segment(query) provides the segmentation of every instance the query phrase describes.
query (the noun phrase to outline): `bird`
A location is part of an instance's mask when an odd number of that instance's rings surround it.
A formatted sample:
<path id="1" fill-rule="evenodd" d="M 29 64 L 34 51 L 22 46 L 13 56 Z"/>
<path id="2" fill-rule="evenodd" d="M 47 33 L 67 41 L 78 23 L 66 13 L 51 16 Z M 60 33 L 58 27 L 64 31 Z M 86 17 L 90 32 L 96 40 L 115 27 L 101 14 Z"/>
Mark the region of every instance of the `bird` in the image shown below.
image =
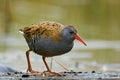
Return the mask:
<path id="1" fill-rule="evenodd" d="M 64 25 L 60 23 L 52 21 L 42 21 L 44 22 L 35 23 L 37 24 L 32 24 L 28 26 L 18 30 L 20 31 L 18 32 L 22 33 L 28 45 L 29 48 L 30 49 L 26 51 L 27 64 L 28 64 L 27 72 L 33 73 L 37 73 L 38 71 L 33 70 L 31 64 L 29 56 L 30 55 L 30 51 L 32 51 L 37 54 L 42 56 L 42 59 L 45 65 L 47 70 L 42 73 L 49 72 L 51 74 L 59 74 L 55 72 L 53 72 L 51 71 L 46 61 L 46 57 L 51 57 L 58 56 L 64 54 L 68 52 L 73 48 L 74 42 L 75 39 L 80 41 L 80 42 L 86 46 L 87 46 L 87 45 L 78 34 L 77 30 L 74 26 L 70 25 Z"/>

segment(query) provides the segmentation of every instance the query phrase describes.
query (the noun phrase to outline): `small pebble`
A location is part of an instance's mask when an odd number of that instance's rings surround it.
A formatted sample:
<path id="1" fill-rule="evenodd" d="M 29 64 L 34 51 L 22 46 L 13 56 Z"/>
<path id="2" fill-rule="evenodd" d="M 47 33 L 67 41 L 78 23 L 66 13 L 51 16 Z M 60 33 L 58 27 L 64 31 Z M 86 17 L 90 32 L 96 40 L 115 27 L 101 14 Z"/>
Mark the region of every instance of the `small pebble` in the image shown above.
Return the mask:
<path id="1" fill-rule="evenodd" d="M 77 73 L 81 73 L 83 72 L 79 72 Z"/>
<path id="2" fill-rule="evenodd" d="M 66 76 L 64 73 L 62 76 Z"/>
<path id="3" fill-rule="evenodd" d="M 72 70 L 70 70 L 70 72 L 75 72 Z"/>
<path id="4" fill-rule="evenodd" d="M 95 73 L 95 71 L 92 71 L 92 73 Z"/>
<path id="5" fill-rule="evenodd" d="M 14 72 L 14 74 L 23 74 L 20 72 Z"/>
<path id="6" fill-rule="evenodd" d="M 12 74 L 8 72 L 7 75 L 11 75 Z"/>
<path id="7" fill-rule="evenodd" d="M 74 73 L 75 76 L 79 75 L 77 74 L 79 73 Z"/>
<path id="8" fill-rule="evenodd" d="M 98 80 L 102 80 L 102 78 L 98 78 Z"/>
<path id="9" fill-rule="evenodd" d="M 31 75 L 25 74 L 23 74 L 22 77 L 29 77 Z"/>
<path id="10" fill-rule="evenodd" d="M 14 74 L 18 74 L 18 72 L 14 72 Z"/>
<path id="11" fill-rule="evenodd" d="M 18 79 L 21 80 L 22 80 L 22 78 Z"/>
<path id="12" fill-rule="evenodd" d="M 67 73 L 65 70 L 64 73 Z"/>
<path id="13" fill-rule="evenodd" d="M 75 74 L 77 72 L 72 72 Z"/>

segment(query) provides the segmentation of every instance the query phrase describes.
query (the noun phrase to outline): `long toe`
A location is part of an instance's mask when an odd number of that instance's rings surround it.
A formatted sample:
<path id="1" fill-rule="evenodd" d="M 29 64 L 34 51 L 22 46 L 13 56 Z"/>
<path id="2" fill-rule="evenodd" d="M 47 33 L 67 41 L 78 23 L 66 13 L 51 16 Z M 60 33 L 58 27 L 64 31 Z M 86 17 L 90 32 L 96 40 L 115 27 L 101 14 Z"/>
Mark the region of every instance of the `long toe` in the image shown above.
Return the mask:
<path id="1" fill-rule="evenodd" d="M 45 76 L 61 76 L 61 74 L 56 72 L 47 71 L 44 71 L 44 73 L 43 71 L 41 75 L 44 77 Z"/>
<path id="2" fill-rule="evenodd" d="M 35 73 L 39 73 L 39 72 L 35 70 L 31 70 L 27 69 L 27 74 L 29 72 L 34 74 Z"/>

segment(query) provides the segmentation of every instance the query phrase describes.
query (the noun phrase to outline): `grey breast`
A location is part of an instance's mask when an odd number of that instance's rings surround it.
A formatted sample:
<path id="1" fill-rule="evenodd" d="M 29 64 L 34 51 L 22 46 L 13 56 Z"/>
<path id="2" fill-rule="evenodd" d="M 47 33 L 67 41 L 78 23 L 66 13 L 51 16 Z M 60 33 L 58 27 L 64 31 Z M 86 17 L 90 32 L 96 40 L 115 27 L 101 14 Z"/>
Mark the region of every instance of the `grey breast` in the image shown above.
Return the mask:
<path id="1" fill-rule="evenodd" d="M 36 36 L 33 36 L 35 37 L 32 37 L 28 43 L 30 49 L 36 53 L 40 55 L 48 57 L 60 55 L 70 51 L 71 50 L 73 46 L 73 41 L 72 43 L 68 43 L 64 41 L 58 41 L 60 42 L 56 41 L 53 41 L 53 40 L 49 38 L 45 38 L 41 36 L 42 37 L 38 36 L 40 37 Z"/>

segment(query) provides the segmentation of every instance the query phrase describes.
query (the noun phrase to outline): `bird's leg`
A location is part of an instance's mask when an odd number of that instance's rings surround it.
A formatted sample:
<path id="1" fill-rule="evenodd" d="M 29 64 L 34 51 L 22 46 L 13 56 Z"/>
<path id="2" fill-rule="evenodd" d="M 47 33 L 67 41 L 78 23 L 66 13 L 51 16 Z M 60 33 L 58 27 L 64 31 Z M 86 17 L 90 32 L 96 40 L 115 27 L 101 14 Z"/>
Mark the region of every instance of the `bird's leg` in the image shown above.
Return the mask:
<path id="1" fill-rule="evenodd" d="M 32 70 L 31 64 L 29 56 L 30 54 L 30 50 L 26 51 L 26 57 L 27 59 L 28 67 L 26 72 L 29 73 L 27 72 L 34 73 L 38 73 L 38 71 Z"/>
<path id="2" fill-rule="evenodd" d="M 46 67 L 48 72 L 52 72 L 51 71 L 45 59 L 47 58 L 43 56 L 42 58 L 44 63 Z"/>
<path id="3" fill-rule="evenodd" d="M 53 75 L 60 75 L 60 73 L 52 72 L 51 71 L 45 59 L 47 58 L 43 56 L 42 58 L 45 65 L 47 69 L 47 71 L 45 71 L 41 74 L 46 75 L 48 73 L 52 74 Z"/>

